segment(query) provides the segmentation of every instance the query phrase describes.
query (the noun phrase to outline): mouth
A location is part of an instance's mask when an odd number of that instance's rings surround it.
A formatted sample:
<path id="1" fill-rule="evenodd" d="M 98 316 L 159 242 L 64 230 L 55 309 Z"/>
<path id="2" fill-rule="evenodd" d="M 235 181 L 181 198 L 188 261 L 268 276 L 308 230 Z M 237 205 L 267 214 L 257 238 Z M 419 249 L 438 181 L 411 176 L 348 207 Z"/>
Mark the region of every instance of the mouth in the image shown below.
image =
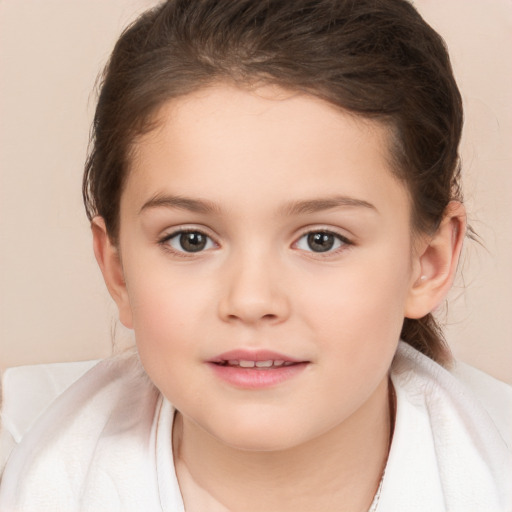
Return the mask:
<path id="1" fill-rule="evenodd" d="M 235 350 L 222 354 L 207 362 L 217 376 L 223 381 L 234 387 L 248 389 L 256 389 L 274 387 L 299 375 L 309 365 L 310 361 L 293 358 L 286 355 L 268 351 Z"/>
<path id="2" fill-rule="evenodd" d="M 226 352 L 208 361 L 208 362 L 219 366 L 240 368 L 247 369 L 274 369 L 306 363 L 310 361 L 301 360 L 287 355 L 272 351 L 266 350 L 261 350 L 239 349 Z"/>
<path id="3" fill-rule="evenodd" d="M 271 359 L 262 361 L 260 360 L 257 361 L 253 360 L 238 360 L 235 359 L 231 360 L 226 360 L 219 362 L 215 362 L 213 363 L 222 366 L 262 370 L 266 370 L 270 369 L 283 367 L 295 365 L 300 363 L 290 361 L 286 361 L 282 359 L 272 360 Z"/>

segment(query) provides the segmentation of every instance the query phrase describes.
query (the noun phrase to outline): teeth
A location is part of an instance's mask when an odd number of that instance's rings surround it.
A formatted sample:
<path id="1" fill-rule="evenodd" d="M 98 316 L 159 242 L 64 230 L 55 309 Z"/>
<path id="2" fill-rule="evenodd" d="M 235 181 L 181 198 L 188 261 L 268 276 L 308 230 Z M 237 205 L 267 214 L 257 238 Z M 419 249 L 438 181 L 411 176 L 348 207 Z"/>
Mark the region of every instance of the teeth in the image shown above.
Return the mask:
<path id="1" fill-rule="evenodd" d="M 290 361 L 278 360 L 255 361 L 245 360 L 229 360 L 224 363 L 230 366 L 246 368 L 267 368 L 285 366 L 290 366 L 296 363 Z"/>
<path id="2" fill-rule="evenodd" d="M 267 360 L 269 361 L 258 361 L 254 364 L 256 364 L 256 367 L 270 367 L 273 365 L 273 361 L 271 360 Z"/>

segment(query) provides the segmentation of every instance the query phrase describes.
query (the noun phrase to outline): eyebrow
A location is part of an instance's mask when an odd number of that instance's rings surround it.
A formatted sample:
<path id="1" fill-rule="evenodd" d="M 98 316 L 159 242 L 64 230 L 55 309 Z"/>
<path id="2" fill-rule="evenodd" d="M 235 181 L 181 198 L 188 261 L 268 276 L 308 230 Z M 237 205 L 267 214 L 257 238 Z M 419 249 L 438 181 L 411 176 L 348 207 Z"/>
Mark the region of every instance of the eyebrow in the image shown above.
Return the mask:
<path id="1" fill-rule="evenodd" d="M 182 196 L 157 194 L 143 204 L 139 212 L 142 213 L 146 210 L 150 209 L 163 207 L 168 208 L 185 210 L 197 213 L 219 213 L 220 209 L 218 205 L 208 200 L 194 199 Z"/>
<path id="2" fill-rule="evenodd" d="M 281 213 L 287 216 L 303 214 L 309 214 L 342 207 L 357 208 L 364 208 L 377 212 L 376 207 L 370 203 L 360 199 L 344 196 L 333 197 L 294 201 L 286 205 L 281 209 Z M 195 199 L 177 195 L 157 194 L 147 201 L 142 206 L 139 213 L 142 213 L 146 210 L 164 207 L 164 208 L 179 209 L 189 211 L 196 213 L 210 214 L 214 213 L 219 214 L 221 210 L 220 206 L 213 202 L 202 199 Z"/>
<path id="3" fill-rule="evenodd" d="M 290 216 L 300 214 L 308 214 L 343 207 L 365 208 L 377 212 L 377 208 L 372 204 L 366 201 L 360 199 L 344 196 L 334 196 L 334 197 L 314 199 L 309 200 L 295 201 L 287 205 L 283 209 L 283 213 Z"/>

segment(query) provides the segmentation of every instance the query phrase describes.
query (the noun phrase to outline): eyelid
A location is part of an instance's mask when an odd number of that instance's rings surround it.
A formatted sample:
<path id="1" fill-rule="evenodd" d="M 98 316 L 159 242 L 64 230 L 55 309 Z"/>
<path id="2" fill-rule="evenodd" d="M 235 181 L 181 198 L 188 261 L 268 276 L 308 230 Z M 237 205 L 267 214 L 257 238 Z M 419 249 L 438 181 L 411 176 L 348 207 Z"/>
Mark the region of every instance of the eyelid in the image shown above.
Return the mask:
<path id="1" fill-rule="evenodd" d="M 324 224 L 312 224 L 301 228 L 297 230 L 298 236 L 296 236 L 296 239 L 308 234 L 313 233 L 318 233 L 318 232 L 331 234 L 341 239 L 347 243 L 356 243 L 352 240 L 356 237 L 352 234 L 346 229 L 342 229 L 342 228 Z"/>
<path id="2" fill-rule="evenodd" d="M 175 236 L 180 233 L 198 232 L 204 235 L 209 237 L 213 240 L 216 241 L 216 236 L 211 229 L 203 225 L 199 224 L 181 224 L 174 226 L 170 226 L 164 229 L 160 230 L 161 234 L 157 235 L 157 241 L 173 238 L 171 237 Z"/>

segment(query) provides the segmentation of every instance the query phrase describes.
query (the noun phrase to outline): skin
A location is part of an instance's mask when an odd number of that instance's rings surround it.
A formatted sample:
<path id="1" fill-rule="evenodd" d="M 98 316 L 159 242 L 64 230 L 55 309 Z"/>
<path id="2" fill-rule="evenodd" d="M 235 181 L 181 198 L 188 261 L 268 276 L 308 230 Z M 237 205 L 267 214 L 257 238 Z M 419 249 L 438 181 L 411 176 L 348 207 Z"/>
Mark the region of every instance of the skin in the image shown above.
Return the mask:
<path id="1" fill-rule="evenodd" d="M 389 448 L 388 372 L 397 346 L 404 317 L 420 318 L 439 305 L 452 283 L 465 227 L 464 207 L 452 202 L 436 235 L 413 235 L 409 194 L 391 172 L 386 127 L 348 114 L 314 97 L 266 86 L 251 91 L 220 84 L 165 104 L 158 113 L 158 127 L 138 141 L 121 203 L 119 245 L 112 246 L 101 217 L 93 221 L 95 253 L 124 325 L 134 329 L 141 360 L 152 381 L 179 411 L 174 430 L 175 463 L 187 510 L 245 510 L 296 511 L 327 510 L 368 510 L 380 478 Z M 274 350 L 308 363 L 304 371 L 279 385 L 259 390 L 238 389 L 218 379 L 205 362 L 221 353 L 238 348 Z M 188 254 L 173 235 L 184 227 L 209 236 L 205 250 Z M 318 254 L 307 243 L 307 232 L 334 232 L 334 249 Z"/>

